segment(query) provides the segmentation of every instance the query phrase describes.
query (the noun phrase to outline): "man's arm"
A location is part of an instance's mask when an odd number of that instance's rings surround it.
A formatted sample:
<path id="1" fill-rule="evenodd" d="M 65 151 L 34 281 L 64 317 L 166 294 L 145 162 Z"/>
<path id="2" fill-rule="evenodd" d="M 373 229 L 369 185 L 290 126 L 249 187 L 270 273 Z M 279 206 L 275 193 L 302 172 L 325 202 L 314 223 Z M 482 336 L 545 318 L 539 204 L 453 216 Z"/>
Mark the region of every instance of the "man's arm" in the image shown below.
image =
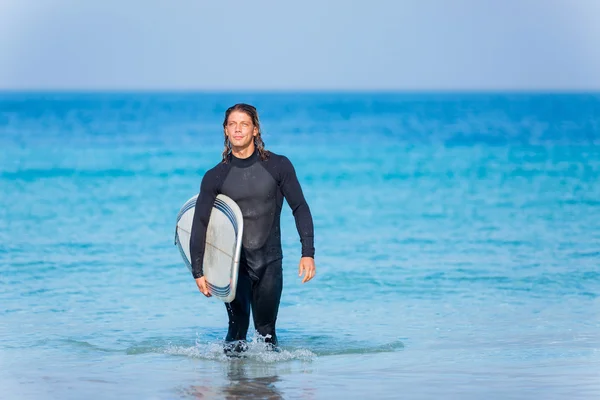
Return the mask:
<path id="1" fill-rule="evenodd" d="M 195 207 L 194 216 L 191 230 L 190 245 L 190 255 L 192 267 L 192 273 L 195 280 L 203 276 L 203 262 L 205 247 L 206 233 L 211 211 L 218 192 L 218 183 L 209 172 L 203 177 Z"/>
<path id="2" fill-rule="evenodd" d="M 310 209 L 306 201 L 302 191 L 301 186 L 297 178 L 295 170 L 292 164 L 288 158 L 281 156 L 280 168 L 279 173 L 282 192 L 292 211 L 300 238 L 302 246 L 302 257 L 307 257 L 314 258 L 315 253 L 314 244 L 314 228 L 313 221 Z"/>

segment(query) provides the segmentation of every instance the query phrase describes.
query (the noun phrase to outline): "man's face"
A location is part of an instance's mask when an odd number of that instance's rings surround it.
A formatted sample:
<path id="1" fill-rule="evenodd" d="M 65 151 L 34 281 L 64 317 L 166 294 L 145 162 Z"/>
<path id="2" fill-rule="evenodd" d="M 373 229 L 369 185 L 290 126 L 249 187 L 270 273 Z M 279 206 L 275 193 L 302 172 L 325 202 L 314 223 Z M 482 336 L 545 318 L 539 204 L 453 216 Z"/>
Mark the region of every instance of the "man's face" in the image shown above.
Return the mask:
<path id="1" fill-rule="evenodd" d="M 254 138 L 258 133 L 258 128 L 254 125 L 250 116 L 243 112 L 239 111 L 232 111 L 228 118 L 226 128 L 225 127 L 226 134 L 234 148 L 247 148 L 252 143 Z"/>

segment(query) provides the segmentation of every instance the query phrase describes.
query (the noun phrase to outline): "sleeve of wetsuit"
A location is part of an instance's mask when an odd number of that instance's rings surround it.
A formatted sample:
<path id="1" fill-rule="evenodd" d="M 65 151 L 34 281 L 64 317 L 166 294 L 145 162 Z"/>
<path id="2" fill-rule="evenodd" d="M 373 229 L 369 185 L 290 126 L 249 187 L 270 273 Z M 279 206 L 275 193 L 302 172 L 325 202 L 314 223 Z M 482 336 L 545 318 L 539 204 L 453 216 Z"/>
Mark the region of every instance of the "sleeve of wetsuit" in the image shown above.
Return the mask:
<path id="1" fill-rule="evenodd" d="M 314 245 L 314 230 L 313 221 L 310 209 L 305 199 L 293 165 L 287 157 L 282 156 L 279 173 L 282 192 L 286 200 L 292 211 L 300 238 L 302 246 L 302 257 L 314 257 L 315 252 Z"/>
<path id="2" fill-rule="evenodd" d="M 216 197 L 218 193 L 219 182 L 209 173 L 204 175 L 201 183 L 200 190 L 196 203 L 191 231 L 190 244 L 190 255 L 192 267 L 192 273 L 195 280 L 203 276 L 203 262 L 205 246 L 206 233 L 211 211 Z"/>

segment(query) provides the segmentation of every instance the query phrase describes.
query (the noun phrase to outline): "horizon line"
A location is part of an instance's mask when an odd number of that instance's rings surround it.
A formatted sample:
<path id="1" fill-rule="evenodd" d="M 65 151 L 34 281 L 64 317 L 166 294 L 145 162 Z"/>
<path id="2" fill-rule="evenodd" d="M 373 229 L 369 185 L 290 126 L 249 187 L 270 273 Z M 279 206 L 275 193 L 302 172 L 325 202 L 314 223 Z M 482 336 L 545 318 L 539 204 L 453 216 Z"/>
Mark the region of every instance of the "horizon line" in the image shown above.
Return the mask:
<path id="1" fill-rule="evenodd" d="M 475 88 L 365 88 L 308 88 L 304 89 L 294 88 L 244 88 L 240 89 L 226 88 L 120 88 L 96 88 L 92 87 L 74 88 L 4 88 L 0 87 L 0 93 L 59 94 L 600 94 L 600 88 Z"/>

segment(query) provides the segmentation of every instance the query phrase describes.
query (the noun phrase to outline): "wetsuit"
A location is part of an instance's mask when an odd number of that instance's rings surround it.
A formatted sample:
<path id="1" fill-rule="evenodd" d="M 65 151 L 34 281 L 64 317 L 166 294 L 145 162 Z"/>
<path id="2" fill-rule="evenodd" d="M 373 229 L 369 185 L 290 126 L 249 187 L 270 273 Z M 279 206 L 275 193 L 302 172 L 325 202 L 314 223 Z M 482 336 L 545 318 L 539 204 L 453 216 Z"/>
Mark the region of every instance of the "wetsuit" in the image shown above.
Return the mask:
<path id="1" fill-rule="evenodd" d="M 270 152 L 267 160 L 261 160 L 257 150 L 249 158 L 243 159 L 230 155 L 227 162 L 220 163 L 206 173 L 202 180 L 200 191 L 196 205 L 191 235 L 190 248 L 192 263 L 192 272 L 195 279 L 203 276 L 203 261 L 206 232 L 211 210 L 217 194 L 223 194 L 234 200 L 242 211 L 244 222 L 241 253 L 236 294 L 235 299 L 226 305 L 229 318 L 229 325 L 226 341 L 245 341 L 249 323 L 251 309 L 255 328 L 267 343 L 277 344 L 275 326 L 282 290 L 282 255 L 280 224 L 280 218 L 284 196 L 292 210 L 302 246 L 302 257 L 314 257 L 314 240 L 312 216 L 295 173 L 294 167 L 286 157 Z"/>

